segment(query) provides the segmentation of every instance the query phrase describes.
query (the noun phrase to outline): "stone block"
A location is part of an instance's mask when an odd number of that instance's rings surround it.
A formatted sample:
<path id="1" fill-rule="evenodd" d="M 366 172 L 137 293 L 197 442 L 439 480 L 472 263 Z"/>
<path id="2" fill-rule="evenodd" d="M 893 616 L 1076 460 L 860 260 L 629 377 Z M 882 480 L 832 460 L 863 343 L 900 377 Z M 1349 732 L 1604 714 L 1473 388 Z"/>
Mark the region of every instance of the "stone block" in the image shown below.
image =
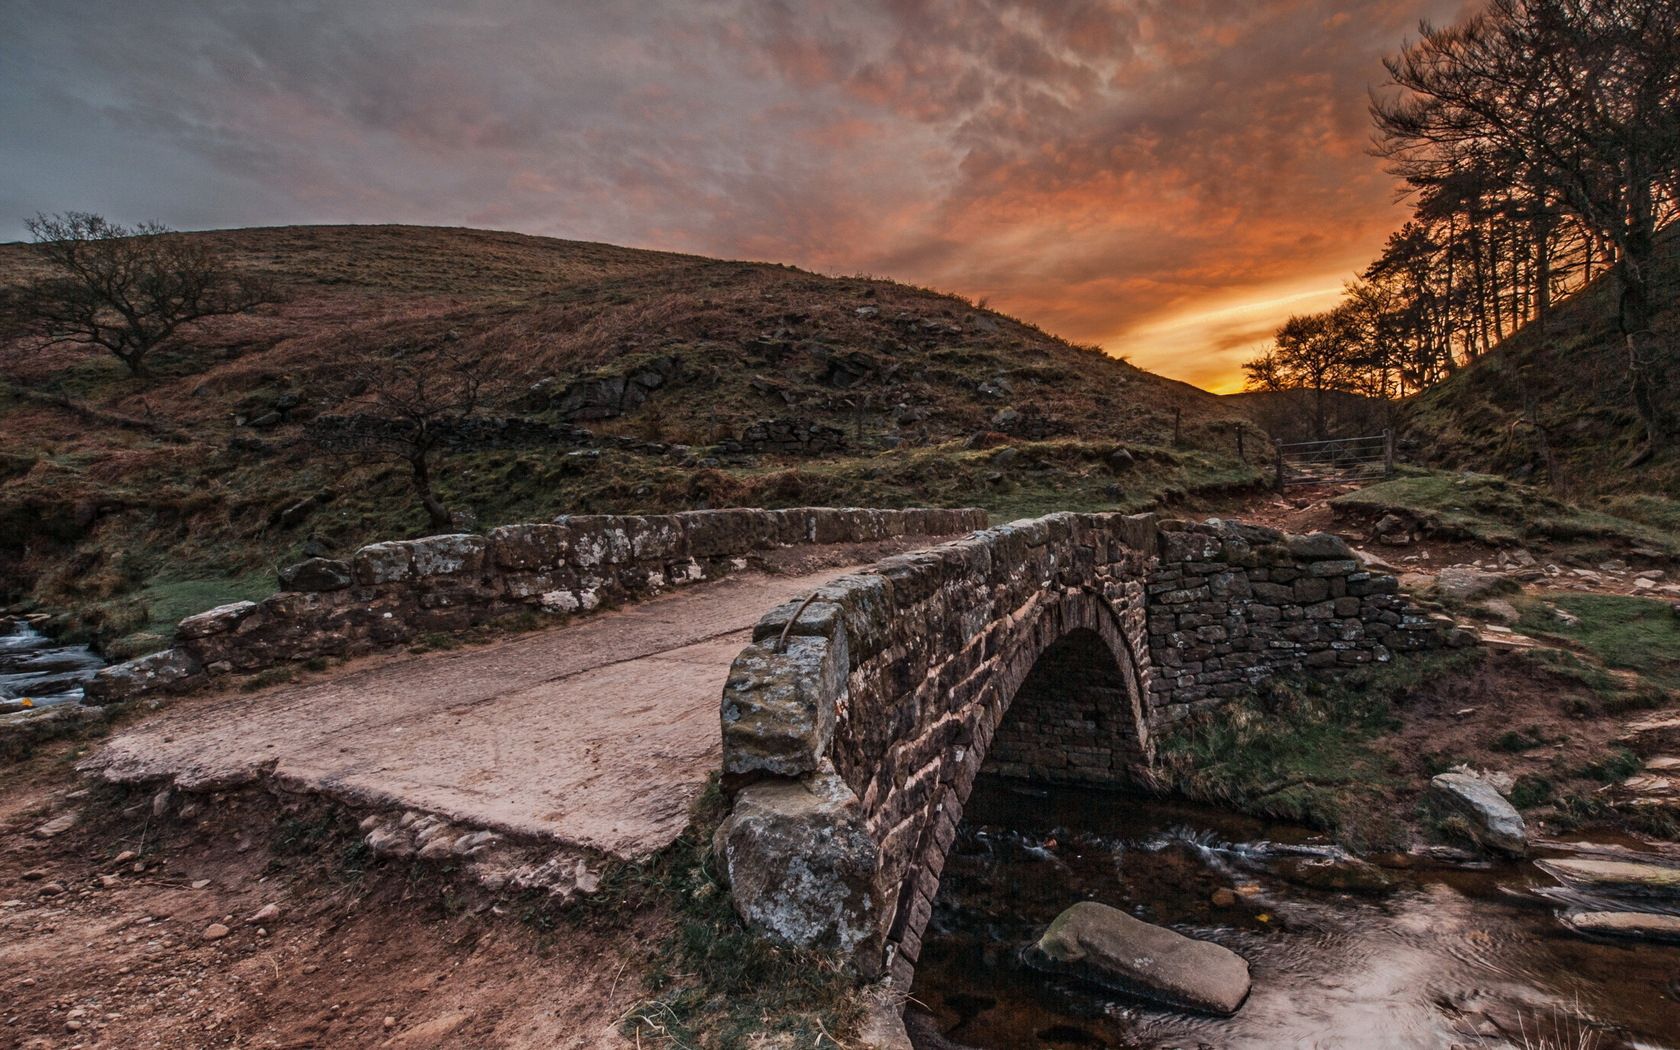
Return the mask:
<path id="1" fill-rule="evenodd" d="M 176 626 L 177 637 L 188 640 L 202 638 L 231 631 L 258 609 L 258 604 L 248 601 L 241 601 L 220 606 L 185 618 Z"/>
<path id="2" fill-rule="evenodd" d="M 776 943 L 848 955 L 882 937 L 882 910 L 875 896 L 875 882 L 882 858 L 868 832 L 858 800 L 842 779 L 828 771 L 797 780 L 774 779 L 749 785 L 737 794 L 730 815 L 718 831 L 717 845 L 735 909 L 750 930 Z"/>
<path id="3" fill-rule="evenodd" d="M 366 546 L 358 550 L 351 558 L 353 574 L 357 583 L 363 586 L 371 586 L 408 581 L 414 576 L 412 549 L 408 543 L 399 541 L 379 543 Z"/>
<path id="4" fill-rule="evenodd" d="M 565 564 L 570 552 L 571 530 L 565 525 L 536 523 L 504 526 L 491 531 L 488 536 L 491 562 L 497 567 L 508 570 L 529 572 L 555 569 Z"/>
<path id="5" fill-rule="evenodd" d="M 736 658 L 725 683 L 721 707 L 725 772 L 731 774 L 770 773 L 788 777 L 815 770 L 826 756 L 833 731 L 837 706 L 845 702 L 849 661 L 844 631 L 829 637 L 790 636 L 786 651 L 774 652 L 775 640 L 752 643 Z"/>

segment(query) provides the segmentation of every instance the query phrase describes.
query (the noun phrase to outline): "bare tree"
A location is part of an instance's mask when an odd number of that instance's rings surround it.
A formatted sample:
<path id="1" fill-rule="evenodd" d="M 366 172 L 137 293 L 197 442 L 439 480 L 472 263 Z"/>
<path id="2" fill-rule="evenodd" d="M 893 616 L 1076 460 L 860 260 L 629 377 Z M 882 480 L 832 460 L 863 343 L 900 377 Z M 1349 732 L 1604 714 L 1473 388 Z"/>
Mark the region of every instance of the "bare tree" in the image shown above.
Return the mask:
<path id="1" fill-rule="evenodd" d="M 152 222 L 129 228 L 90 213 L 69 212 L 57 215 L 39 215 L 27 222 L 36 255 L 48 264 L 50 272 L 31 281 L 11 295 L 5 309 L 17 330 L 42 338 L 47 345 L 67 344 L 101 348 L 122 361 L 135 376 L 148 376 L 148 357 L 180 334 L 182 329 L 204 318 L 242 313 L 275 298 L 270 285 L 233 270 L 204 238 L 184 236 Z"/>
<path id="2" fill-rule="evenodd" d="M 344 369 L 353 394 L 346 405 L 351 411 L 320 418 L 310 432 L 316 444 L 326 450 L 371 461 L 395 462 L 407 466 L 412 489 L 434 530 L 452 528 L 452 515 L 435 488 L 434 471 L 439 459 L 463 440 L 468 422 L 506 391 L 520 387 L 522 374 L 509 370 L 482 349 L 470 351 L 451 335 L 435 341 L 389 347 L 362 355 Z"/>

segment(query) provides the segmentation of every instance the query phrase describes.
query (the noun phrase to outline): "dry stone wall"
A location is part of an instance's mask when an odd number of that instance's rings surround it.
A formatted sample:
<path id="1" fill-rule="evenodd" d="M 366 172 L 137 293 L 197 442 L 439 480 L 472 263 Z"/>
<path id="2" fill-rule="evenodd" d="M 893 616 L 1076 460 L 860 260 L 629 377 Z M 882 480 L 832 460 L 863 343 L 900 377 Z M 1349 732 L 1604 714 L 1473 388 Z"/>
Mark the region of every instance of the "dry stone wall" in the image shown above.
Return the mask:
<path id="1" fill-rule="evenodd" d="M 1367 572 L 1346 545 L 1331 535 L 1296 536 L 1225 521 L 1189 523 L 1139 516 L 1059 514 L 987 530 L 922 551 L 890 558 L 768 613 L 730 671 L 721 702 L 725 782 L 736 802 L 716 844 L 739 911 L 766 937 L 847 954 L 866 975 L 886 973 L 907 984 L 967 795 L 981 767 L 1044 779 L 1108 785 L 1149 777 L 1157 729 L 1240 694 L 1278 670 L 1387 661 L 1394 652 L 1449 644 L 1451 628 L 1406 604 L 1392 578 Z"/>
<path id="2" fill-rule="evenodd" d="M 110 703 L 158 690 L 180 691 L 222 674 L 253 671 L 321 656 L 342 656 L 405 642 L 426 633 L 455 631 L 529 609 L 558 614 L 579 612 L 726 575 L 745 567 L 751 554 L 797 544 L 830 544 L 961 533 L 985 525 L 985 512 L 974 509 L 879 510 L 840 508 L 801 508 L 786 510 L 713 510 L 654 516 L 570 516 L 547 523 L 503 526 L 486 534 L 448 535 L 369 545 L 345 560 L 315 558 L 281 571 L 281 591 L 261 601 L 232 603 L 180 621 L 175 648 L 102 670 L 86 687 L 88 703 Z"/>

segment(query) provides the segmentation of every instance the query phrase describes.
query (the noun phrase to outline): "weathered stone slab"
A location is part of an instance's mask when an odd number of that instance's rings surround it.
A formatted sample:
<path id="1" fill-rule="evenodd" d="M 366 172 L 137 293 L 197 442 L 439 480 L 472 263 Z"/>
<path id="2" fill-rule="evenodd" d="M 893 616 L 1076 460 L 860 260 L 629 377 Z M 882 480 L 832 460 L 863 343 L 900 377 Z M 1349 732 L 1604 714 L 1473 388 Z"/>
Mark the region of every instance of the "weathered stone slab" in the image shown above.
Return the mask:
<path id="1" fill-rule="evenodd" d="M 1578 931 L 1596 935 L 1671 943 L 1680 943 L 1680 915 L 1662 913 L 1593 911 L 1570 914 L 1564 917 L 1565 924 Z"/>
<path id="2" fill-rule="evenodd" d="M 1184 936 L 1166 928 L 1143 922 L 1120 910 L 1097 902 L 1083 901 L 1062 912 L 1028 953 L 1028 962 L 1046 971 L 1074 976 L 1106 988 L 1143 995 L 1175 1007 L 1228 1016 L 1239 1010 L 1251 989 L 1247 961 L 1222 946 Z"/>
<path id="3" fill-rule="evenodd" d="M 721 711 L 724 746 L 723 770 L 730 774 L 769 773 L 787 777 L 815 770 L 826 755 L 834 727 L 836 709 L 846 695 L 848 663 L 845 633 L 837 630 L 832 637 L 790 636 L 785 652 L 775 652 L 776 639 L 753 643 L 736 658 L 724 687 Z"/>
<path id="4" fill-rule="evenodd" d="M 255 602 L 241 601 L 220 606 L 185 618 L 176 627 L 177 638 L 194 639 L 231 631 L 259 607 Z"/>
<path id="5" fill-rule="evenodd" d="M 1542 868 L 1557 877 L 1574 883 L 1604 890 L 1669 897 L 1680 897 L 1680 868 L 1637 862 L 1582 858 L 1549 858 L 1540 862 Z"/>

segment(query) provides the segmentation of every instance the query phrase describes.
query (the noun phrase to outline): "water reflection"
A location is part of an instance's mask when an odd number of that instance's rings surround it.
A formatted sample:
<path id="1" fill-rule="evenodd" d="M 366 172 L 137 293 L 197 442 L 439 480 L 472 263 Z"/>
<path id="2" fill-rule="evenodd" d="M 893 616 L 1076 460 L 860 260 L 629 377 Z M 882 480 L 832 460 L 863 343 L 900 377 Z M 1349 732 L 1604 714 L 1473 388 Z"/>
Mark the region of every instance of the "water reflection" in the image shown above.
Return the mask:
<path id="1" fill-rule="evenodd" d="M 1587 939 L 1563 928 L 1558 912 L 1604 904 L 1566 890 L 1532 864 L 1448 865 L 1397 858 L 1386 872 L 1393 889 L 1383 894 L 1328 892 L 1281 877 L 1291 856 L 1337 857 L 1337 850 L 1300 828 L 1270 825 L 1205 808 L 1067 788 L 1039 789 L 983 778 L 966 810 L 965 827 L 948 863 L 912 993 L 951 1041 L 975 1047 L 1417 1048 L 1534 1046 L 1659 1047 L 1680 1045 L 1680 947 Z M 1235 950 L 1250 961 L 1254 985 L 1250 1000 L 1233 1019 L 1196 1017 L 1127 1000 L 1028 970 L 1017 955 L 1063 908 L 1091 898 Z"/>

